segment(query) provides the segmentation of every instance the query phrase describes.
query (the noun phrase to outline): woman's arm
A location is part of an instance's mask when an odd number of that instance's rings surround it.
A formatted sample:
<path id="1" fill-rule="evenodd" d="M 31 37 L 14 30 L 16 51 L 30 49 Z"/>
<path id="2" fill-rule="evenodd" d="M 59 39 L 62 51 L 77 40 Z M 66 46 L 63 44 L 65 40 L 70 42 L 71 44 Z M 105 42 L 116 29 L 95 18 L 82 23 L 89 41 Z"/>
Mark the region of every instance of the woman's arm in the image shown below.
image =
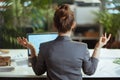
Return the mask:
<path id="1" fill-rule="evenodd" d="M 105 45 L 106 45 L 109 40 L 110 40 L 111 36 L 111 34 L 109 34 L 108 38 L 105 32 L 105 34 L 104 35 L 100 37 L 99 41 L 96 45 L 94 49 L 94 51 L 92 57 L 97 58 L 99 58 L 100 53 L 100 49 Z"/>
<path id="2" fill-rule="evenodd" d="M 102 48 L 105 44 L 106 46 L 106 44 L 109 40 L 111 36 L 111 34 L 109 34 L 108 38 L 105 32 L 105 36 L 104 34 L 102 37 L 101 36 L 99 41 L 96 45 L 94 51 L 91 57 L 90 56 L 88 53 L 87 55 L 88 51 L 86 53 L 83 63 L 82 68 L 83 68 L 83 72 L 88 75 L 91 75 L 95 73 L 98 63 L 98 59 L 100 54 L 100 48 Z M 86 49 L 87 50 L 87 46 Z"/>
<path id="3" fill-rule="evenodd" d="M 29 49 L 30 49 L 31 53 L 31 59 L 32 67 L 36 75 L 40 75 L 44 73 L 46 71 L 46 67 L 45 62 L 42 55 L 42 48 L 40 51 L 40 55 L 39 53 L 37 57 L 36 55 L 36 51 L 33 45 L 28 42 L 26 38 L 24 38 L 18 37 L 17 39 L 18 43 L 24 47 L 25 47 Z"/>

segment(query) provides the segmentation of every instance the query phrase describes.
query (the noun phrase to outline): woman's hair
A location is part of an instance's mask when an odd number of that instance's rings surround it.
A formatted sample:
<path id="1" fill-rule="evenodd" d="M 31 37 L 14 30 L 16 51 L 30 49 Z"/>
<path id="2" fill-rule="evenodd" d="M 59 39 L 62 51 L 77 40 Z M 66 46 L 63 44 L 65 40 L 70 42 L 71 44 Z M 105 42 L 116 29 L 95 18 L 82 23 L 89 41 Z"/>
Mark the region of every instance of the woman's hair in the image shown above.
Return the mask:
<path id="1" fill-rule="evenodd" d="M 59 6 L 57 10 L 55 11 L 54 18 L 54 24 L 58 31 L 59 32 L 64 33 L 71 30 L 74 20 L 74 15 L 72 11 L 71 12 L 70 8 L 68 4 L 64 4 L 64 5 Z"/>

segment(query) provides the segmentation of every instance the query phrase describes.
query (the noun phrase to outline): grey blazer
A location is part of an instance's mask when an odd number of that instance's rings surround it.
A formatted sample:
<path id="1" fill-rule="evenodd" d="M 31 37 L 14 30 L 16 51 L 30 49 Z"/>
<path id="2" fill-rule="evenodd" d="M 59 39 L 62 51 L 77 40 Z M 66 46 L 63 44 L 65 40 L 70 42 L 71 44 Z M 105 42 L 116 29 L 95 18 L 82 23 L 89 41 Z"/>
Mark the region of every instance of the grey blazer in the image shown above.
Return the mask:
<path id="1" fill-rule="evenodd" d="M 89 52 L 87 46 L 87 44 L 80 42 L 76 42 L 72 41 L 70 37 L 64 36 L 58 36 L 55 40 L 41 44 L 40 47 L 40 51 L 38 55 L 39 56 L 33 57 L 31 63 L 32 63 L 32 67 L 36 75 L 41 75 L 46 72 L 47 72 L 47 80 L 82 80 L 82 76 L 81 69 L 83 70 L 84 74 L 91 75 L 95 72 L 98 63 L 98 59 L 94 58 L 95 57 L 90 57 Z"/>

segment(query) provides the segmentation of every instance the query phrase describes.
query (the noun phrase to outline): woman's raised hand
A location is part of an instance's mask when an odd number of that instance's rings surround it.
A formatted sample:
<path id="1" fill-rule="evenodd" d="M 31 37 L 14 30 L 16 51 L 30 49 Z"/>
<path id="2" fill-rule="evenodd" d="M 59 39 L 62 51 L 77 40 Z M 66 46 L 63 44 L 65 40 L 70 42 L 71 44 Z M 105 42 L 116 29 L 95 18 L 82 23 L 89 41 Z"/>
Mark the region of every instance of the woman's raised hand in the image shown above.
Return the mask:
<path id="1" fill-rule="evenodd" d="M 33 45 L 29 43 L 27 39 L 23 37 L 21 38 L 22 37 L 17 37 L 17 39 L 18 43 L 24 47 L 29 48 L 33 47 Z"/>
<path id="2" fill-rule="evenodd" d="M 110 39 L 111 38 L 111 34 L 109 34 L 108 38 L 106 32 L 105 34 L 101 36 L 97 45 L 95 46 L 101 48 L 102 47 L 107 44 L 107 43 Z"/>

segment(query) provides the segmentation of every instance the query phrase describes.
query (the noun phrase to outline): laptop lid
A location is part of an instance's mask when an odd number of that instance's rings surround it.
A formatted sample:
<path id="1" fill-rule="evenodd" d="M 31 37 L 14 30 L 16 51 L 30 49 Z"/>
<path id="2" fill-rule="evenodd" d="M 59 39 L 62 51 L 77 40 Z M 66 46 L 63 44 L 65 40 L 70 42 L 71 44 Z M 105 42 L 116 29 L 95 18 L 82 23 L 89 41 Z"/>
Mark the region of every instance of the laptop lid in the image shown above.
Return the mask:
<path id="1" fill-rule="evenodd" d="M 39 48 L 41 43 L 50 41 L 56 39 L 58 35 L 57 33 L 29 33 L 28 35 L 27 33 L 27 38 L 30 43 L 32 43 L 36 50 L 36 54 L 40 53 L 39 52 Z M 28 54 L 30 57 L 31 53 L 30 50 L 28 48 Z"/>

